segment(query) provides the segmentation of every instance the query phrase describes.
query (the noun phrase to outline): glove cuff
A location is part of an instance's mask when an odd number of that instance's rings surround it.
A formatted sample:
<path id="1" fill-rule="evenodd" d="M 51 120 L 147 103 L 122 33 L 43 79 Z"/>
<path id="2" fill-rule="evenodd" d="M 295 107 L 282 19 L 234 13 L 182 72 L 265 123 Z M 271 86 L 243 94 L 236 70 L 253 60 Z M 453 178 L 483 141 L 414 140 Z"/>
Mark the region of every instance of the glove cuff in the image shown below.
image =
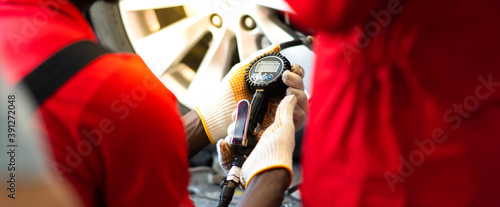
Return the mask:
<path id="1" fill-rule="evenodd" d="M 235 103 L 235 99 L 231 87 L 226 87 L 226 91 L 221 92 L 225 95 L 216 100 L 212 101 L 211 104 L 195 107 L 195 109 L 199 116 L 203 124 L 204 129 L 210 142 L 212 145 L 227 135 L 227 128 L 232 121 L 231 116 L 232 111 L 236 109 Z"/>
<path id="2" fill-rule="evenodd" d="M 244 164 L 242 168 L 242 185 L 246 188 L 248 184 L 254 177 L 260 173 L 271 169 L 280 168 L 284 168 L 289 171 L 290 177 L 290 181 L 287 187 L 288 188 L 291 183 L 293 178 L 292 163 L 292 154 L 294 146 L 294 141 L 289 142 L 285 139 L 274 139 L 278 142 L 270 143 L 261 143 L 269 140 L 261 139 L 258 144 L 259 146 L 256 147 Z"/>

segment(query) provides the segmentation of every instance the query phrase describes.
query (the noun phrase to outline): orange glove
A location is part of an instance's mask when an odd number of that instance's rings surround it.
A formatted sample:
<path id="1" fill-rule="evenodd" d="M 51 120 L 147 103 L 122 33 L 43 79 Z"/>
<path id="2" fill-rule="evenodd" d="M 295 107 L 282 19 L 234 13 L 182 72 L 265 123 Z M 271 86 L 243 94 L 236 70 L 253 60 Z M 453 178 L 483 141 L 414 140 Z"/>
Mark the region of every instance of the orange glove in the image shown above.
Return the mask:
<path id="1" fill-rule="evenodd" d="M 231 113 L 234 111 L 239 100 L 244 99 L 251 101 L 253 95 L 247 87 L 244 75 L 249 64 L 254 60 L 262 55 L 272 52 L 276 53 L 280 51 L 279 45 L 272 45 L 255 53 L 250 57 L 236 65 L 232 69 L 224 78 L 221 83 L 217 92 L 210 101 L 196 107 L 195 108 L 203 123 L 205 131 L 210 140 L 211 144 L 215 143 L 226 136 L 226 130 L 231 122 Z M 299 105 L 294 112 L 295 123 L 296 127 L 300 127 L 304 120 L 307 107 L 307 98 L 304 92 L 304 87 L 302 79 L 304 73 L 302 68 L 298 65 L 292 64 L 292 72 L 284 72 L 283 77 L 284 83 L 290 87 L 287 90 L 287 94 L 293 94 L 297 96 Z M 263 133 L 264 129 L 272 123 L 277 106 L 282 97 L 269 99 L 268 111 L 261 126 L 261 131 L 258 137 Z"/>

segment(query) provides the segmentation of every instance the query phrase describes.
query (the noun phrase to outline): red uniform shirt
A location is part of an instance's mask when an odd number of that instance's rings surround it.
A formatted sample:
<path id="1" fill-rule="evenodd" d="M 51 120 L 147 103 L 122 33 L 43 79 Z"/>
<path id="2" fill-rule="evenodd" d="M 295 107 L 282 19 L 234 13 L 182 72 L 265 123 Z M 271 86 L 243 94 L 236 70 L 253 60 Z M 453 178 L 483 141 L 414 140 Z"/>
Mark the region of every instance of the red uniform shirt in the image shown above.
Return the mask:
<path id="1" fill-rule="evenodd" d="M 310 108 L 302 161 L 304 181 L 302 191 L 304 206 L 426 206 L 500 206 L 500 60 L 499 56 L 500 40 L 500 0 L 455 0 L 437 1 L 427 0 L 409 1 L 387 0 L 316 0 L 310 1 L 288 0 L 297 14 L 296 21 L 318 31 L 316 51 L 317 55 Z"/>
<path id="2" fill-rule="evenodd" d="M 189 179 L 187 149 L 183 127 L 178 112 L 175 98 L 149 70 L 138 56 L 131 54 L 107 54 L 93 61 L 74 76 L 39 107 L 46 126 L 55 159 L 51 167 L 60 179 L 68 179 L 73 185 L 86 206 L 192 206 L 187 189 Z M 80 12 L 71 4 L 62 0 L 2 0 L 0 4 L 0 56 L 4 75 L 12 87 L 31 71 L 59 50 L 76 41 L 83 40 L 96 41 L 96 37 Z"/>

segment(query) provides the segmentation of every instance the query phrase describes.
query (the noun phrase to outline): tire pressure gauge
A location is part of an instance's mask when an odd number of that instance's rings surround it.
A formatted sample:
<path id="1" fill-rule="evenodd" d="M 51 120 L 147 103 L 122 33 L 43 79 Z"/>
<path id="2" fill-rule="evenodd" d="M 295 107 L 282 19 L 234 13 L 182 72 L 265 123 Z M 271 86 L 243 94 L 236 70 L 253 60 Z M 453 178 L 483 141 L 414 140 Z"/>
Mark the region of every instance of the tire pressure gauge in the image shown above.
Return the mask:
<path id="1" fill-rule="evenodd" d="M 264 116 L 267 110 L 267 102 L 268 98 L 272 98 L 286 93 L 285 92 L 287 87 L 282 80 L 282 76 L 285 70 L 290 70 L 290 63 L 285 57 L 278 53 L 269 53 L 259 57 L 249 64 L 246 70 L 245 77 L 248 88 L 254 95 L 251 104 L 247 101 L 239 102 L 237 106 L 237 114 L 231 144 L 237 146 L 244 147 L 246 148 L 239 148 L 240 154 L 248 154 L 248 151 L 251 150 L 256 143 L 256 136 L 260 129 L 260 123 L 262 123 Z M 247 135 L 252 138 L 247 139 Z"/>
<path id="2" fill-rule="evenodd" d="M 229 173 L 227 177 L 221 184 L 222 190 L 220 196 L 218 207 L 227 207 L 231 202 L 235 189 L 240 182 L 238 176 L 243 164 L 257 143 L 256 138 L 268 107 L 268 98 L 276 97 L 285 94 L 287 87 L 282 80 L 283 72 L 291 69 L 290 63 L 285 57 L 278 53 L 272 52 L 261 56 L 250 63 L 246 70 L 245 77 L 246 82 L 249 89 L 254 95 L 250 104 L 247 100 L 240 101 L 237 106 L 237 111 L 234 130 L 231 139 L 231 145 L 236 146 L 237 155 L 234 159 Z M 282 49 L 299 45 L 309 45 L 313 42 L 310 36 L 305 38 L 291 41 L 279 44 Z"/>
<path id="3" fill-rule="evenodd" d="M 223 207 L 229 206 L 233 196 L 235 189 L 239 182 L 239 178 L 235 175 L 239 175 L 243 163 L 257 144 L 257 135 L 260 130 L 260 126 L 267 111 L 268 105 L 268 98 L 272 98 L 280 95 L 285 94 L 287 86 L 282 82 L 282 76 L 285 70 L 290 70 L 290 64 L 288 60 L 280 54 L 276 53 L 269 53 L 259 57 L 249 64 L 245 74 L 245 78 L 248 88 L 254 95 L 251 103 L 244 99 L 238 102 L 234 128 L 230 143 L 235 147 L 239 155 L 234 160 L 230 171 L 227 177 L 221 184 L 222 190 L 218 206 Z"/>
<path id="4" fill-rule="evenodd" d="M 266 91 L 266 95 L 269 97 L 273 97 L 284 93 L 287 87 L 283 82 L 281 78 L 285 70 L 290 70 L 290 63 L 285 57 L 278 53 L 268 53 L 268 54 L 261 56 L 252 62 L 247 69 L 245 76 L 248 87 L 252 93 L 255 93 L 258 89 Z"/>

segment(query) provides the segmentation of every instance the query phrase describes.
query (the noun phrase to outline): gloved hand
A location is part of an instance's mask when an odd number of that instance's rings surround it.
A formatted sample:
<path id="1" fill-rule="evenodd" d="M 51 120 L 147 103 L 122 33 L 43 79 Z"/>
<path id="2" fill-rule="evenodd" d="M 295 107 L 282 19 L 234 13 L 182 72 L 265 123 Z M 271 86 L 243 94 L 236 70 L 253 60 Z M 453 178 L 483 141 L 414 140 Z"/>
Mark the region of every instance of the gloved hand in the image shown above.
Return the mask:
<path id="1" fill-rule="evenodd" d="M 295 128 L 293 119 L 294 109 L 297 103 L 297 98 L 293 95 L 288 95 L 283 99 L 279 105 L 273 122 L 263 133 L 255 148 L 253 150 L 242 166 L 240 178 L 242 187 L 246 188 L 253 177 L 258 174 L 269 169 L 280 168 L 284 168 L 288 170 L 290 174 L 290 179 L 293 178 L 292 165 L 292 156 L 295 143 L 294 134 Z M 217 144 L 217 149 L 220 165 L 227 175 L 227 173 L 231 167 L 232 162 L 236 154 L 236 147 L 229 144 L 234 126 L 234 122 L 228 129 L 228 136 L 224 139 L 219 140 Z M 290 185 L 292 180 L 290 180 L 289 186 Z"/>
<path id="2" fill-rule="evenodd" d="M 252 61 L 262 55 L 272 52 L 280 52 L 280 45 L 272 45 L 255 53 L 250 57 L 234 66 L 221 82 L 217 92 L 210 101 L 204 102 L 205 104 L 200 105 L 195 108 L 203 123 L 204 129 L 212 145 L 220 139 L 226 136 L 226 130 L 231 122 L 231 113 L 234 111 L 239 100 L 244 99 L 251 101 L 253 94 L 248 90 L 244 76 L 246 69 Z M 304 87 L 302 79 L 304 75 L 303 68 L 296 64 L 292 64 L 292 72 L 285 72 L 283 75 L 283 81 L 288 87 L 286 94 L 293 94 L 297 97 L 299 106 L 294 110 L 294 122 L 297 129 L 301 126 L 305 118 L 305 115 L 308 104 L 307 98 L 304 92 Z M 261 131 L 258 137 L 263 133 L 264 129 L 272 123 L 277 106 L 282 97 L 269 99 L 268 111 L 261 126 Z"/>

